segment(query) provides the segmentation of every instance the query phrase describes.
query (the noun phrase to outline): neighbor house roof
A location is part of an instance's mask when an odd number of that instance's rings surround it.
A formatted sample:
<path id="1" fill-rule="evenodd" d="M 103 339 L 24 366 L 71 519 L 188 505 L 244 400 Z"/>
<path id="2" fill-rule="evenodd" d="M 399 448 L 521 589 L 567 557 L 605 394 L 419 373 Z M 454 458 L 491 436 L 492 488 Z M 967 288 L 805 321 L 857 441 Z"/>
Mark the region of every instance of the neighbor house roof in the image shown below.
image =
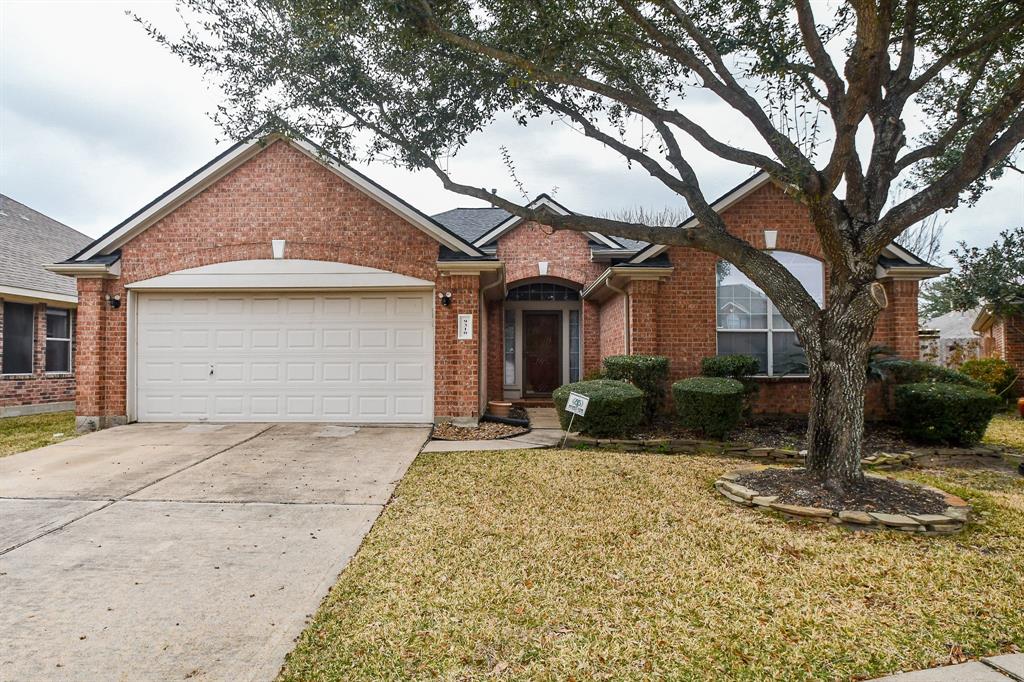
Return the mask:
<path id="1" fill-rule="evenodd" d="M 89 237 L 0 193 L 0 296 L 32 298 L 73 302 L 78 299 L 75 280 L 47 271 L 43 266 L 71 256 L 92 241 Z"/>
<path id="2" fill-rule="evenodd" d="M 76 266 L 97 264 L 97 258 L 114 254 L 125 243 L 268 147 L 271 143 L 282 140 L 324 166 L 438 241 L 444 247 L 472 256 L 484 255 L 465 239 L 306 138 L 293 131 L 283 134 L 264 126 L 229 148 L 65 261 L 52 266 L 51 270 L 67 274 L 74 274 Z"/>
<path id="3" fill-rule="evenodd" d="M 975 308 L 965 311 L 953 311 L 922 322 L 920 326 L 922 330 L 926 330 L 937 333 L 939 337 L 952 339 L 961 338 L 970 338 L 974 337 L 972 325 L 982 308 Z"/>

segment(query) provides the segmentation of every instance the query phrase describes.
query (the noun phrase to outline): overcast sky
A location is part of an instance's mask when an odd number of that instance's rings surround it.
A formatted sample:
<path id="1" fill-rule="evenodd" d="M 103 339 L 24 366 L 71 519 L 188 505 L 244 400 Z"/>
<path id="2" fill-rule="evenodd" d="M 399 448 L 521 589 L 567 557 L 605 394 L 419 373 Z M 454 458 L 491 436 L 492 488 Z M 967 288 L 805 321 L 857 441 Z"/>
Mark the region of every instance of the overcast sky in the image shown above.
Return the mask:
<path id="1" fill-rule="evenodd" d="M 204 83 L 202 76 L 150 40 L 124 12 L 131 8 L 173 35 L 180 24 L 172 1 L 122 2 L 0 0 L 0 192 L 92 236 L 101 234 L 213 157 L 224 144 L 207 115 L 217 104 L 217 93 Z M 600 213 L 620 206 L 639 205 L 657 208 L 680 201 L 637 169 L 627 170 L 619 159 L 560 123 L 545 122 L 525 130 L 510 123 L 498 123 L 479 137 L 450 164 L 456 178 L 497 189 L 510 198 L 517 196 L 498 152 L 506 144 L 529 194 L 556 191 L 558 199 L 575 210 Z M 1024 176 L 1009 172 L 975 208 L 960 208 L 947 217 L 946 250 L 960 239 L 978 247 L 992 242 L 1002 228 L 1024 224 Z M 432 175 L 408 173 L 375 163 L 361 170 L 427 213 L 478 203 L 444 191 Z M 733 166 L 702 153 L 693 157 L 706 192 L 713 197 L 748 176 L 749 169 Z M 704 103 L 699 118 L 732 127 L 736 120 L 716 105 Z M 737 129 L 732 141 L 743 141 L 744 133 Z"/>

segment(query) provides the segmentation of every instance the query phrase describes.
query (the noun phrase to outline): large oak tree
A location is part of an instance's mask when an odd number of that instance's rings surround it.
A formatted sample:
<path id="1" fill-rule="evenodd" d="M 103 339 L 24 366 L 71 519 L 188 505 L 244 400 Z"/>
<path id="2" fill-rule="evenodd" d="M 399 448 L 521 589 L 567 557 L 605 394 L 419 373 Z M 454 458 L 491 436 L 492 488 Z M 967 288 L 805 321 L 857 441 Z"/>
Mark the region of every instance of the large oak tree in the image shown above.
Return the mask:
<path id="1" fill-rule="evenodd" d="M 513 213 L 563 229 L 584 230 L 709 251 L 730 262 L 762 288 L 796 331 L 808 357 L 812 394 L 807 465 L 835 489 L 859 482 L 864 413 L 865 364 L 872 332 L 884 300 L 872 289 L 879 252 L 908 228 L 937 211 L 977 197 L 1020 148 L 1024 133 L 1024 2 L 1016 0 L 527 0 L 178 0 L 189 27 L 182 37 L 150 32 L 188 62 L 203 67 L 224 89 L 225 101 L 217 117 L 228 132 L 239 136 L 273 114 L 345 158 L 381 157 L 435 173 L 448 190 L 491 202 Z M 593 216 L 541 214 L 466 181 L 472 169 L 459 172 L 456 154 L 472 137 L 501 115 L 512 115 L 523 125 L 554 115 L 643 170 L 684 199 L 699 222 L 697 227 L 653 226 Z M 823 309 L 773 256 L 726 232 L 722 217 L 710 206 L 692 159 L 697 148 L 768 175 L 807 205 L 827 262 L 828 298 Z M 702 121 L 692 105 L 697 90 L 729 107 L 744 125 L 744 133 Z M 633 135 L 638 120 L 650 134 Z"/>

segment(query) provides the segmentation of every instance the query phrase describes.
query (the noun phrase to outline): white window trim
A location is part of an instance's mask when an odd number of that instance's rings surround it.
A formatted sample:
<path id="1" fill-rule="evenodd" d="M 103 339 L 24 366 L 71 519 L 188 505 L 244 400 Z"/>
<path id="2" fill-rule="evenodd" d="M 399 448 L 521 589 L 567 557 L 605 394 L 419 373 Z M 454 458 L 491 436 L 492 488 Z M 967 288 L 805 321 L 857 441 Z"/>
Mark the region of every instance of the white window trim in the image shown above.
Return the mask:
<path id="1" fill-rule="evenodd" d="M 808 373 L 788 373 L 775 375 L 774 370 L 774 349 L 773 336 L 774 332 L 795 334 L 795 330 L 791 327 L 787 329 L 773 329 L 773 319 L 776 312 L 782 316 L 770 298 L 766 296 L 769 306 L 766 317 L 769 325 L 765 328 L 746 328 L 742 329 L 728 328 L 722 328 L 718 326 L 719 300 L 719 286 L 716 282 L 715 314 L 716 330 L 715 340 L 716 344 L 716 356 L 721 356 L 719 345 L 719 333 L 727 332 L 732 333 L 765 333 L 767 338 L 767 372 L 756 374 L 751 378 L 804 379 L 811 377 Z M 820 260 L 806 254 L 778 249 L 767 250 L 777 253 L 792 253 L 809 258 L 821 263 Z M 821 268 L 822 286 L 822 292 L 825 290 L 824 267 L 823 263 Z"/>
<path id="2" fill-rule="evenodd" d="M 61 311 L 65 312 L 68 318 L 68 337 L 50 337 L 48 331 L 48 319 L 47 321 L 45 342 L 54 341 L 66 341 L 68 345 L 68 368 L 65 370 L 49 370 L 45 369 L 47 364 L 46 347 L 44 342 L 44 370 L 46 375 L 61 375 L 72 374 L 74 370 L 74 317 L 73 310 L 70 309 L 47 306 L 44 314 L 48 316 L 51 311 Z"/>
<path id="3" fill-rule="evenodd" d="M 37 305 L 33 303 L 24 303 L 16 301 L 10 301 L 8 302 L 16 305 L 27 305 L 32 311 L 32 319 L 30 343 L 30 368 L 28 372 L 20 372 L 12 373 L 2 372 L 2 368 L 0 368 L 0 376 L 9 377 L 30 377 L 35 375 L 35 359 L 36 327 L 37 321 L 36 317 L 37 313 Z M 2 302 L 0 305 L 6 304 L 7 302 Z M 6 315 L 4 321 L 6 327 Z M 0 337 L 0 342 L 2 342 L 2 337 Z"/>

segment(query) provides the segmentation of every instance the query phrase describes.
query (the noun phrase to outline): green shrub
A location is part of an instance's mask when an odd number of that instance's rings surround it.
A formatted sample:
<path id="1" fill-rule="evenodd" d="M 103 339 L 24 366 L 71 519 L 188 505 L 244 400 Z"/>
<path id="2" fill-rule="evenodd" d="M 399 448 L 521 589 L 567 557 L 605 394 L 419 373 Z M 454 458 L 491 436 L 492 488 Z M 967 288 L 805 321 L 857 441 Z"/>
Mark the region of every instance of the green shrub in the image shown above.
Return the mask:
<path id="1" fill-rule="evenodd" d="M 745 389 L 742 383 L 735 379 L 720 377 L 693 377 L 673 383 L 672 389 L 676 412 L 680 425 L 686 428 L 700 431 L 709 436 L 720 439 L 736 428 L 742 414 Z"/>
<path id="2" fill-rule="evenodd" d="M 614 380 L 603 379 L 592 381 L 585 381 L 567 384 L 560 387 L 553 392 L 553 399 L 562 428 L 567 429 L 572 415 L 564 410 L 571 391 L 590 398 L 585 417 L 576 416 L 573 422 L 573 429 L 593 437 L 616 437 L 630 435 L 630 431 L 643 423 L 645 395 L 640 389 L 628 383 Z"/>
<path id="3" fill-rule="evenodd" d="M 1015 368 L 1007 361 L 995 358 L 967 360 L 959 368 L 960 372 L 982 383 L 994 393 L 1005 399 L 1009 399 L 1009 389 L 1015 382 L 1017 375 Z"/>
<path id="4" fill-rule="evenodd" d="M 948 383 L 911 383 L 898 386 L 895 391 L 895 408 L 898 421 L 905 436 L 913 440 L 931 443 L 944 443 L 967 446 L 977 443 L 982 437 L 992 417 L 999 408 L 1000 402 L 995 395 L 983 389 Z"/>
<path id="5" fill-rule="evenodd" d="M 887 379 L 896 384 L 921 383 L 939 383 L 954 384 L 976 388 L 984 388 L 983 384 L 963 373 L 937 365 L 917 360 L 892 359 L 879 361 L 877 366 Z"/>
<path id="6" fill-rule="evenodd" d="M 754 357 L 747 355 L 706 356 L 701 362 L 701 374 L 706 377 L 723 377 L 741 380 L 757 374 L 760 369 L 759 361 Z"/>
<path id="7" fill-rule="evenodd" d="M 645 393 L 645 417 L 650 421 L 663 405 L 669 368 L 668 357 L 644 355 L 620 355 L 604 358 L 604 378 L 629 382 Z"/>
<path id="8" fill-rule="evenodd" d="M 705 357 L 701 364 L 701 374 L 706 377 L 723 377 L 739 380 L 744 386 L 743 415 L 748 417 L 752 414 L 754 402 L 760 388 L 757 382 L 751 378 L 760 372 L 760 363 L 754 356 L 739 354 L 735 355 Z"/>

